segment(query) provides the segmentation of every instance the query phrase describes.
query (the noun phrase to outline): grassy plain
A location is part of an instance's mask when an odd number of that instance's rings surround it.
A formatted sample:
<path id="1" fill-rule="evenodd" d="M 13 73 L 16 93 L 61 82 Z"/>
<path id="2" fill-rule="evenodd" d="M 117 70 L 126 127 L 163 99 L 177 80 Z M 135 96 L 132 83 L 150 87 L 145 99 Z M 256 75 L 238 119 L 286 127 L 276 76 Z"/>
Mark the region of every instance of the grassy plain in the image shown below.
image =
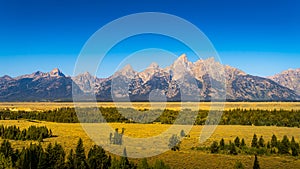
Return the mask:
<path id="1" fill-rule="evenodd" d="M 224 103 L 220 102 L 216 102 L 212 103 L 208 102 L 202 102 L 198 103 L 192 102 L 187 102 L 183 103 L 177 102 L 170 102 L 166 103 L 158 102 L 134 102 L 130 103 L 126 102 L 120 102 L 116 103 L 112 102 L 98 102 L 97 105 L 104 107 L 119 107 L 124 108 L 147 109 L 154 108 L 152 109 L 159 108 L 165 108 L 175 110 L 179 110 L 182 108 L 189 108 L 193 109 L 198 108 L 203 110 L 216 109 L 221 109 L 224 105 L 224 110 L 239 108 L 246 109 L 256 109 L 271 110 L 275 109 L 280 110 L 278 109 L 293 110 L 300 110 L 300 102 L 228 102 Z M 38 110 L 36 111 L 50 110 L 65 107 L 74 107 L 74 102 L 0 102 L 0 109 L 5 109 L 7 108 L 11 110 L 23 110 L 27 111 Z M 79 105 L 85 107 L 93 106 L 93 103 L 83 102 Z"/>
<path id="2" fill-rule="evenodd" d="M 256 133 L 259 137 L 263 135 L 266 142 L 271 139 L 273 133 L 281 140 L 284 134 L 289 137 L 294 136 L 296 141 L 300 142 L 300 128 L 293 128 L 269 126 L 233 126 L 227 125 L 225 126 L 219 125 L 211 137 L 203 144 L 199 144 L 199 138 L 203 126 L 194 126 L 190 132 L 190 137 L 183 140 L 181 146 L 181 151 L 177 152 L 169 151 L 157 156 L 151 157 L 148 160 L 153 163 L 156 159 L 161 159 L 173 168 L 232 168 L 237 160 L 241 161 L 246 168 L 252 168 L 254 157 L 240 154 L 236 156 L 219 154 L 211 154 L 201 151 L 191 150 L 192 147 L 204 145 L 209 146 L 213 140 L 219 141 L 222 137 L 227 142 L 238 136 L 245 139 L 247 146 L 251 142 L 253 134 Z M 75 149 L 78 139 L 83 138 L 86 149 L 89 149 L 94 143 L 86 133 L 80 124 L 44 122 L 33 122 L 25 120 L 0 120 L 0 124 L 7 125 L 15 125 L 21 128 L 27 128 L 31 125 L 42 126 L 47 126 L 58 137 L 46 138 L 42 144 L 45 146 L 49 143 L 60 143 L 65 148 L 67 152 L 71 149 Z M 180 103 L 176 102 L 166 103 L 150 103 L 146 102 L 126 103 L 100 102 L 97 106 L 108 107 L 112 107 L 116 106 L 124 108 L 132 107 L 136 109 L 165 108 L 175 110 L 179 110 L 183 107 L 188 108 L 194 108 L 198 105 L 200 109 L 207 110 L 211 109 L 211 103 L 207 102 L 195 103 Z M 224 105 L 225 110 L 238 108 L 247 109 L 256 109 L 271 110 L 275 109 L 296 110 L 300 110 L 300 102 L 228 102 L 226 103 L 214 103 L 218 109 Z M 135 124 L 109 123 L 114 128 L 126 128 L 125 135 L 138 138 L 144 138 L 156 135 L 168 129 L 171 125 L 155 124 Z M 20 110 L 31 111 L 35 110 L 39 111 L 50 110 L 65 107 L 72 107 L 75 105 L 71 102 L 1 102 L 0 109 Z M 300 159 L 289 156 L 280 156 L 259 156 L 259 161 L 262 168 L 300 168 Z M 25 146 L 29 146 L 31 141 L 10 141 L 14 148 L 20 149 Z M 81 106 L 88 107 L 94 104 L 88 103 L 81 103 Z M 136 161 L 138 159 L 131 159 Z M 98 124 L 101 128 L 101 124 Z"/>
<path id="3" fill-rule="evenodd" d="M 237 160 L 241 161 L 245 166 L 247 168 L 252 168 L 254 157 L 247 155 L 239 155 L 235 156 L 231 155 L 211 154 L 202 151 L 192 150 L 191 147 L 200 146 L 199 140 L 199 136 L 203 127 L 204 126 L 194 126 L 190 132 L 190 138 L 185 138 L 182 142 L 181 147 L 181 151 L 178 152 L 168 151 L 160 155 L 149 158 L 150 163 L 159 158 L 174 168 L 232 168 Z M 66 150 L 75 149 L 78 138 L 81 137 L 84 141 L 86 149 L 89 149 L 94 143 L 84 131 L 80 124 L 76 123 L 67 123 L 39 122 L 32 122 L 25 120 L 0 120 L 0 124 L 7 125 L 15 125 L 25 129 L 31 125 L 42 126 L 46 126 L 54 132 L 52 133 L 58 137 L 56 137 L 45 139 L 42 144 L 45 146 L 49 143 L 60 143 Z M 295 136 L 296 141 L 300 141 L 300 128 L 275 127 L 273 126 L 237 126 L 239 125 L 231 126 L 229 125 L 225 126 L 219 125 L 213 135 L 203 144 L 209 146 L 214 139 L 219 141 L 222 137 L 227 142 L 234 139 L 237 135 L 241 138 L 245 138 L 246 144 L 249 145 L 253 135 L 255 132 L 258 136 L 263 135 L 265 140 L 270 140 L 273 133 L 280 139 L 285 135 L 291 136 Z M 133 137 L 147 137 L 159 134 L 170 127 L 170 125 L 158 124 L 136 124 L 114 123 L 109 124 L 114 128 L 126 128 L 125 135 Z M 262 168 L 300 168 L 300 160 L 297 158 L 289 156 L 259 156 L 259 161 Z M 14 148 L 21 148 L 30 144 L 30 141 L 11 141 Z M 101 127 L 102 124 L 96 124 L 96 127 Z"/>

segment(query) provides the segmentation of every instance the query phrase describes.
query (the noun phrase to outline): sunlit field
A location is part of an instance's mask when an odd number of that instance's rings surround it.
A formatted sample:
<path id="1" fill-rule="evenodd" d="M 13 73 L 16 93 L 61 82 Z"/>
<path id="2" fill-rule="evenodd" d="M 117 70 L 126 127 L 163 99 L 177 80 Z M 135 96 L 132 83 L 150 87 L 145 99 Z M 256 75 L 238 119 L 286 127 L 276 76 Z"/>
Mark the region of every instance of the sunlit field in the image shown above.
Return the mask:
<path id="1" fill-rule="evenodd" d="M 172 102 L 164 103 L 158 102 L 154 103 L 144 102 L 130 102 L 132 103 L 124 102 L 115 103 L 113 102 L 98 102 L 97 105 L 104 107 L 115 107 L 128 108 L 128 107 L 137 109 L 141 109 L 160 108 L 165 108 L 173 110 L 178 110 L 182 108 L 189 108 L 193 109 L 198 108 L 203 110 L 218 109 L 223 108 L 224 105 L 224 110 L 239 108 L 244 109 L 254 109 L 271 110 L 275 109 L 280 110 L 278 109 L 293 110 L 300 110 L 300 102 L 225 102 L 227 103 L 216 102 L 212 103 L 208 102 L 202 102 L 198 103 L 192 102 L 187 102 L 183 103 L 177 102 Z M 32 111 L 35 110 L 41 111 L 46 110 L 50 110 L 65 107 L 74 107 L 74 102 L 2 102 L 0 105 L 0 109 L 8 109 L 17 111 L 18 110 Z M 85 107 L 94 106 L 94 104 L 87 102 L 83 102 L 79 105 Z"/>
<path id="2" fill-rule="evenodd" d="M 199 144 L 199 138 L 203 126 L 193 126 L 192 130 L 188 134 L 191 136 L 183 139 L 180 152 L 168 151 L 160 155 L 148 159 L 151 163 L 157 159 L 161 159 L 173 168 L 232 168 L 237 160 L 241 161 L 246 168 L 252 168 L 253 164 L 254 156 L 240 154 L 236 156 L 232 155 L 215 154 L 211 154 L 202 151 L 192 150 L 192 147 L 207 145 L 208 146 L 215 140 L 219 141 L 222 137 L 227 142 L 234 139 L 237 135 L 241 138 L 245 138 L 246 144 L 250 145 L 254 132 L 259 136 L 263 135 L 265 140 L 270 140 L 273 133 L 280 139 L 286 134 L 290 139 L 293 135 L 298 143 L 300 140 L 300 128 L 293 128 L 268 126 L 251 126 L 227 125 L 225 126 L 218 126 L 213 135 L 203 144 Z M 75 149 L 78 138 L 81 137 L 84 142 L 86 150 L 90 148 L 95 143 L 87 135 L 82 128 L 80 124 L 76 123 L 67 123 L 39 122 L 40 121 L 33 122 L 25 120 L 1 120 L 0 123 L 4 125 L 16 125 L 22 129 L 27 128 L 32 125 L 41 126 L 45 126 L 50 129 L 56 137 L 44 139 L 43 146 L 45 146 L 50 143 L 60 143 L 66 150 Z M 136 124 L 114 123 L 110 123 L 112 128 L 125 128 L 125 135 L 133 137 L 149 137 L 160 133 L 168 129 L 171 125 L 159 124 Z M 298 157 L 274 155 L 266 156 L 259 156 L 259 159 L 261 168 L 300 168 L 300 161 Z M 20 149 L 24 146 L 28 146 L 32 141 L 10 141 L 14 148 Z M 102 124 L 92 124 L 100 128 Z M 136 161 L 139 159 L 131 159 Z"/>

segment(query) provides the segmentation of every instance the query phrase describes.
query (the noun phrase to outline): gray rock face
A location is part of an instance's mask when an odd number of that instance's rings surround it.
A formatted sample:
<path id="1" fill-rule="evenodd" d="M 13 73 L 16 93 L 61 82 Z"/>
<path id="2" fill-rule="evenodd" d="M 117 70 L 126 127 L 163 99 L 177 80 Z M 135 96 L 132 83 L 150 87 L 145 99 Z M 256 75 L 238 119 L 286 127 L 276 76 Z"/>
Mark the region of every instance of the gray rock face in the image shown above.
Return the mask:
<path id="1" fill-rule="evenodd" d="M 270 79 L 274 81 L 283 86 L 295 91 L 299 96 L 300 92 L 300 68 L 296 69 L 290 69 L 282 72 L 282 73 L 274 75 L 275 76 L 267 77 Z"/>
<path id="2" fill-rule="evenodd" d="M 91 75 L 87 72 L 73 77 L 67 77 L 57 68 L 48 73 L 38 71 L 34 73 L 13 78 L 8 76 L 0 77 L 0 101 L 59 101 L 72 100 L 72 86 L 76 93 L 83 96 L 83 99 L 95 94 L 99 101 L 164 101 L 208 101 L 212 99 L 219 99 L 226 95 L 226 100 L 237 101 L 291 101 L 300 100 L 299 93 L 297 94 L 295 90 L 299 91 L 299 69 L 286 71 L 281 74 L 266 78 L 249 75 L 238 69 L 228 66 L 223 65 L 211 58 L 204 60 L 199 60 L 193 63 L 188 61 L 186 55 L 181 55 L 171 66 L 164 68 L 160 68 L 158 64 L 153 63 L 142 72 L 136 72 L 129 64 L 109 77 L 101 79 Z M 224 75 L 219 73 L 224 71 Z"/>

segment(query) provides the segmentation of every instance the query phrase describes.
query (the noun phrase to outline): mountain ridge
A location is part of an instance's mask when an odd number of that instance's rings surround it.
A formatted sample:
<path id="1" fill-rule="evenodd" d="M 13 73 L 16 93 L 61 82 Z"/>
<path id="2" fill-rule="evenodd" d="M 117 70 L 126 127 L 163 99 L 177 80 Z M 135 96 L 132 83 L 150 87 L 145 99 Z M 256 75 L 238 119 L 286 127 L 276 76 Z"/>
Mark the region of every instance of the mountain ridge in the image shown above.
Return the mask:
<path id="1" fill-rule="evenodd" d="M 195 62 L 188 61 L 187 56 L 183 54 L 169 66 L 162 68 L 156 63 L 151 63 L 147 68 L 140 72 L 135 71 L 129 64 L 125 66 L 107 78 L 100 78 L 93 76 L 88 72 L 82 73 L 72 77 L 66 76 L 57 68 L 45 73 L 38 71 L 31 74 L 23 75 L 13 78 L 6 75 L 0 78 L 0 101 L 57 101 L 72 100 L 72 91 L 83 96 L 93 94 L 95 94 L 98 101 L 148 101 L 154 98 L 159 100 L 174 101 L 207 101 L 220 98 L 221 101 L 226 94 L 226 100 L 233 101 L 300 101 L 299 93 L 296 92 L 297 88 L 293 88 L 282 82 L 284 80 L 278 80 L 284 77 L 287 79 L 300 79 L 300 73 L 285 73 L 285 75 L 293 74 L 293 78 L 288 78 L 283 75 L 276 75 L 267 78 L 250 75 L 236 68 L 227 65 L 223 65 L 211 58 L 205 59 L 201 59 Z M 223 71 L 226 74 L 219 74 Z"/>

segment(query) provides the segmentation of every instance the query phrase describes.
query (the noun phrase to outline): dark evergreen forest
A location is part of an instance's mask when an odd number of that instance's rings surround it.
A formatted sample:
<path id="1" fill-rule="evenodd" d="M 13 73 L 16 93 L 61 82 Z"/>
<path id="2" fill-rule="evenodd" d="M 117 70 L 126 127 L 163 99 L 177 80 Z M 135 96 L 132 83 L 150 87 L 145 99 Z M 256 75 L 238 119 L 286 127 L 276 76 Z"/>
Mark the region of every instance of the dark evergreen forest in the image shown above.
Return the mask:
<path id="1" fill-rule="evenodd" d="M 82 109 L 76 114 L 75 108 L 63 108 L 41 112 L 32 112 L 18 111 L 0 110 L 0 119 L 5 120 L 9 119 L 14 120 L 24 119 L 46 121 L 64 123 L 78 123 L 80 118 L 80 122 L 90 123 L 113 122 L 123 122 L 128 123 L 141 122 L 146 123 L 159 122 L 163 124 L 173 124 L 179 115 L 183 112 L 185 116 L 181 121 L 176 122 L 180 124 L 192 124 L 191 120 L 195 114 L 197 116 L 194 124 L 199 125 L 205 125 L 209 111 L 205 110 L 194 111 L 190 110 L 184 110 L 181 112 L 173 110 L 152 110 L 148 111 L 144 110 L 138 110 L 127 108 L 107 108 L 99 107 L 100 112 L 95 108 L 88 108 Z M 223 113 L 218 111 L 211 112 L 210 117 L 222 113 L 220 121 L 218 124 L 223 125 L 244 125 L 267 126 L 299 127 L 300 127 L 300 111 L 288 110 L 261 110 L 257 109 L 253 110 L 237 109 L 225 111 Z M 210 121 L 209 124 L 216 124 L 216 121 Z"/>

